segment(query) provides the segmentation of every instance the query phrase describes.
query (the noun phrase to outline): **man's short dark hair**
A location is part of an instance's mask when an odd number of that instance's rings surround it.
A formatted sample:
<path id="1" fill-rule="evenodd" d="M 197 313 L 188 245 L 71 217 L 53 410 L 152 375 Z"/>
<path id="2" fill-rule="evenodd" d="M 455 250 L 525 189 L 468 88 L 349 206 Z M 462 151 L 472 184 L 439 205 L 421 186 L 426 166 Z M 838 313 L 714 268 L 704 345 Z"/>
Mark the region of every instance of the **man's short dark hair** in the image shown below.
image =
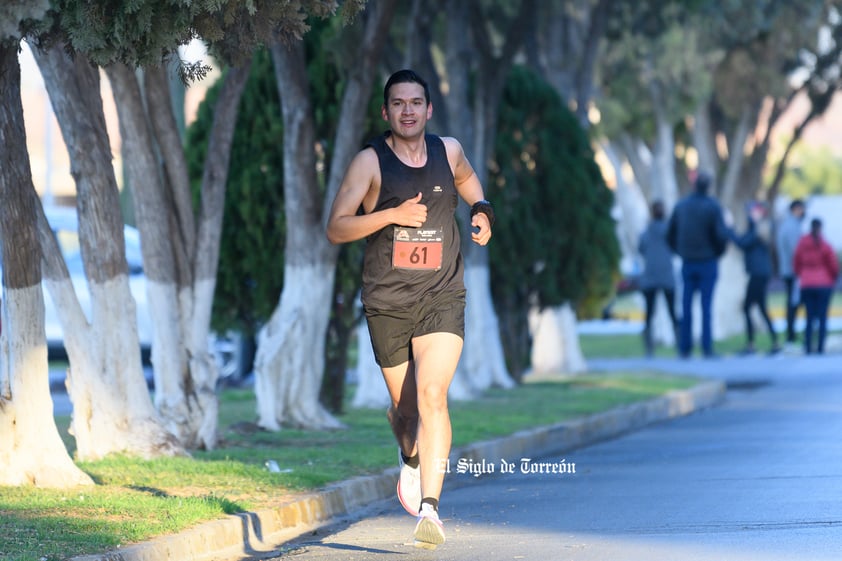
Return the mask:
<path id="1" fill-rule="evenodd" d="M 790 211 L 793 211 L 798 208 L 804 209 L 805 208 L 805 204 L 803 200 L 801 199 L 795 199 L 790 203 L 789 207 Z"/>
<path id="2" fill-rule="evenodd" d="M 384 107 L 387 107 L 389 102 L 389 90 L 393 85 L 401 83 L 416 83 L 422 86 L 424 91 L 425 100 L 428 106 L 430 102 L 430 94 L 429 87 L 426 81 L 422 78 L 414 71 L 410 69 L 402 69 L 392 74 L 387 81 L 384 87 L 383 94 L 383 101 Z"/>
<path id="3" fill-rule="evenodd" d="M 699 171 L 696 178 L 695 183 L 695 190 L 700 193 L 706 194 L 709 190 L 713 179 L 711 174 L 706 171 Z"/>

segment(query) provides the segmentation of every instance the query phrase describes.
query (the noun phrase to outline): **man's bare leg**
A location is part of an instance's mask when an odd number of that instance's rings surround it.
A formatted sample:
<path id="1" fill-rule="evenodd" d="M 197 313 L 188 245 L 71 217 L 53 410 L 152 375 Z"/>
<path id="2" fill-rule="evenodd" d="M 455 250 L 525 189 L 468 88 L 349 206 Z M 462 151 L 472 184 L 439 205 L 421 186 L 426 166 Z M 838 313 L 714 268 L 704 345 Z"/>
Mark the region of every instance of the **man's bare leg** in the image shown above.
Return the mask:
<path id="1" fill-rule="evenodd" d="M 418 407 L 414 363 L 410 361 L 397 366 L 382 369 L 383 374 L 392 403 L 387 412 L 387 416 L 394 435 L 405 457 L 414 457 L 417 453 Z"/>
<path id="2" fill-rule="evenodd" d="M 464 342 L 460 336 L 450 333 L 433 333 L 414 338 L 412 342 L 414 354 L 419 419 L 417 439 L 421 470 L 422 497 L 439 500 L 444 477 L 443 462 L 449 456 L 452 436 L 447 400 L 448 390 L 456 369 Z"/>
<path id="3" fill-rule="evenodd" d="M 396 490 L 400 503 L 409 514 L 417 517 L 420 507 L 422 498 L 420 476 L 420 469 L 417 446 L 418 415 L 414 363 L 410 361 L 396 367 L 382 369 L 392 403 L 386 413 L 394 435 L 399 445 L 401 468 Z"/>

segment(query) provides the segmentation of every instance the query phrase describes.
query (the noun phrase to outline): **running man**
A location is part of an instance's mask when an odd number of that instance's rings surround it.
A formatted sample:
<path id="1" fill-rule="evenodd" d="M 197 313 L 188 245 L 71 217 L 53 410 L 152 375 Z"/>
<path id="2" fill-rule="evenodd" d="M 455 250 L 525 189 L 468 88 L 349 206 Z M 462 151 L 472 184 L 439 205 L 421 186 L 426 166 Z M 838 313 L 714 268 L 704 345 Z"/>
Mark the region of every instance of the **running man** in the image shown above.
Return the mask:
<path id="1" fill-rule="evenodd" d="M 363 269 L 362 300 L 376 360 L 381 369 L 391 398 L 388 419 L 398 443 L 401 472 L 397 487 L 398 498 L 405 509 L 416 518 L 415 546 L 432 549 L 445 541 L 444 528 L 437 511 L 444 477 L 443 462 L 450 454 L 451 432 L 447 395 L 463 347 L 465 295 L 459 233 L 455 213 L 459 196 L 471 206 L 472 241 L 483 246 L 490 241 L 494 214 L 474 171 L 457 139 L 426 134 L 426 125 L 433 112 L 427 83 L 412 70 L 399 70 L 385 84 L 381 114 L 391 129 L 369 143 L 351 162 L 334 201 L 327 227 L 327 239 L 336 244 L 367 238 Z"/>

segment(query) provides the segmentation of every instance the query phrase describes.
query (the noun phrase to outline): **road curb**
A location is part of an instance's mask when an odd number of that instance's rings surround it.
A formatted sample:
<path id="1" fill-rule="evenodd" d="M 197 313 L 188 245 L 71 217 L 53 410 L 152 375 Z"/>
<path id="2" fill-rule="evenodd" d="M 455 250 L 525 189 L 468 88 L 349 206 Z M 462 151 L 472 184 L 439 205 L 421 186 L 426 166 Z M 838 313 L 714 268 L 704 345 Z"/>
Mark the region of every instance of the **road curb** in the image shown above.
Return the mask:
<path id="1" fill-rule="evenodd" d="M 377 475 L 358 477 L 331 485 L 320 491 L 298 497 L 273 509 L 242 513 L 202 524 L 186 531 L 106 553 L 73 557 L 69 561 L 219 561 L 239 558 L 243 556 L 268 557 L 278 553 L 278 545 L 379 501 L 393 498 L 398 471 L 396 466 Z M 672 391 L 660 397 L 557 424 L 521 431 L 507 437 L 475 443 L 452 451 L 451 460 L 462 458 L 476 462 L 498 462 L 502 459 L 514 461 L 526 457 L 560 454 L 639 429 L 648 425 L 686 415 L 716 405 L 724 398 L 726 387 L 722 381 L 705 381 L 690 389 Z M 455 476 L 447 479 L 448 486 L 460 484 Z"/>

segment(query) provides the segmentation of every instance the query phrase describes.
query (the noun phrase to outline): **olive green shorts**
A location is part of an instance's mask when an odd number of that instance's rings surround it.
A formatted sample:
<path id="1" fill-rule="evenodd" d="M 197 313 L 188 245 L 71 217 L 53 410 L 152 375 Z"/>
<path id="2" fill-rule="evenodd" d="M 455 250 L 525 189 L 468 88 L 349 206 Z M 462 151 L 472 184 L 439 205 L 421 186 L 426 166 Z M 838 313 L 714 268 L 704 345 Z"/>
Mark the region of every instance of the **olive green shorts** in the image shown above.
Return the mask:
<path id="1" fill-rule="evenodd" d="M 461 290 L 443 292 L 429 293 L 407 308 L 387 310 L 364 308 L 376 362 L 382 368 L 394 367 L 407 362 L 411 356 L 411 343 L 413 338 L 433 333 L 453 333 L 464 339 L 465 319 L 465 292 Z"/>

